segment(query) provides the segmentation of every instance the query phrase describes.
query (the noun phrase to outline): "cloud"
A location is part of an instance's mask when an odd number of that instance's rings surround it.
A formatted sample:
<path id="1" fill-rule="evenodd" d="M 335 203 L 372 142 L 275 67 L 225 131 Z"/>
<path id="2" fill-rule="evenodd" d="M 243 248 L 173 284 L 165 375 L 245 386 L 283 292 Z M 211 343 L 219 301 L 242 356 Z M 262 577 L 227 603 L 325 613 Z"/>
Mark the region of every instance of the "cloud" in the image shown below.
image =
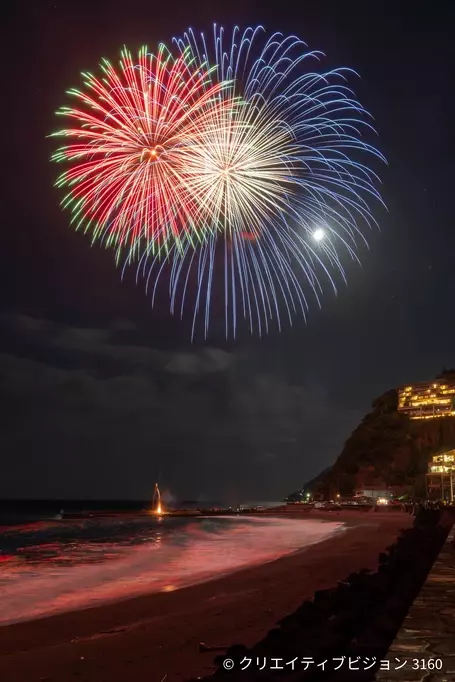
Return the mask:
<path id="1" fill-rule="evenodd" d="M 144 345 L 134 338 L 135 326 L 122 325 L 129 335 L 127 344 L 118 340 L 117 329 L 86 329 L 67 327 L 22 316 L 4 319 L 9 346 L 0 356 L 0 398 L 4 404 L 0 480 L 0 496 L 42 497 L 150 498 L 156 480 L 177 499 L 224 499 L 231 502 L 282 497 L 332 462 L 361 414 L 333 402 L 321 387 L 295 386 L 256 361 L 255 366 L 242 356 L 213 347 L 184 353 L 159 351 Z"/>

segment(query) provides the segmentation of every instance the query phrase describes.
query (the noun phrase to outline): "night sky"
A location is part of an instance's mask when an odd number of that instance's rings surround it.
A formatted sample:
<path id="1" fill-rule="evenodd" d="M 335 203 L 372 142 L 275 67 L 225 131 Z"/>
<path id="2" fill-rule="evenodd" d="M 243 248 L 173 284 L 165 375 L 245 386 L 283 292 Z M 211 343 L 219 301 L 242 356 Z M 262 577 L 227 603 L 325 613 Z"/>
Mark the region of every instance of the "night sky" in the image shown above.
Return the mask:
<path id="1" fill-rule="evenodd" d="M 222 11 L 209 2 L 154 3 L 149 0 L 80 2 L 18 2 L 3 11 L 3 181 L 0 279 L 1 313 L 0 393 L 3 405 L 0 487 L 1 497 L 148 498 L 156 480 L 173 496 L 186 499 L 279 499 L 334 461 L 347 437 L 377 395 L 399 384 L 431 378 L 445 366 L 455 366 L 453 185 L 455 176 L 454 105 L 455 66 L 453 40 L 455 9 L 445 2 L 365 2 L 329 0 L 296 3 L 236 1 L 224 4 Z M 314 304 L 306 321 L 260 341 L 241 337 L 227 346 L 216 322 L 208 342 L 189 344 L 187 327 L 168 315 L 165 299 L 155 309 L 133 277 L 122 282 L 111 255 L 71 231 L 54 186 L 57 169 L 48 162 L 54 145 L 45 137 L 58 127 L 53 113 L 65 100 L 63 91 L 78 84 L 80 70 L 94 70 L 103 55 L 115 60 L 123 43 L 134 49 L 179 35 L 188 27 L 208 31 L 214 21 L 229 26 L 263 24 L 267 29 L 293 33 L 327 55 L 326 66 L 351 66 L 362 76 L 354 85 L 359 100 L 374 116 L 379 137 L 376 143 L 390 164 L 382 169 L 384 199 L 389 211 L 374 207 L 380 228 L 367 235 L 369 247 L 359 251 L 362 267 L 345 261 L 348 287 L 341 285 L 337 297 L 328 288 L 320 311 Z"/>

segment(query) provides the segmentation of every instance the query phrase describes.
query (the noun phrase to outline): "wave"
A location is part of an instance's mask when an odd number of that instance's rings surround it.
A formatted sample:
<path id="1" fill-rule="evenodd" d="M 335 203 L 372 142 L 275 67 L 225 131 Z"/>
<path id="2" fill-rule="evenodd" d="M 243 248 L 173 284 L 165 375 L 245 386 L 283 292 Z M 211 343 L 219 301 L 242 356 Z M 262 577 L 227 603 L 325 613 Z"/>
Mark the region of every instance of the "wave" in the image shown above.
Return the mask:
<path id="1" fill-rule="evenodd" d="M 174 519 L 166 518 L 147 523 L 123 524 L 123 534 L 118 521 L 78 524 L 71 527 L 73 535 L 45 526 L 24 540 L 23 532 L 14 537 L 17 546 L 10 548 L 9 554 L 3 553 L 3 561 L 0 565 L 0 600 L 2 605 L 0 623 L 4 625 L 66 611 L 90 607 L 147 593 L 176 590 L 189 585 L 213 579 L 237 570 L 275 560 L 285 555 L 308 547 L 344 530 L 344 523 L 281 518 L 204 517 L 176 524 Z"/>

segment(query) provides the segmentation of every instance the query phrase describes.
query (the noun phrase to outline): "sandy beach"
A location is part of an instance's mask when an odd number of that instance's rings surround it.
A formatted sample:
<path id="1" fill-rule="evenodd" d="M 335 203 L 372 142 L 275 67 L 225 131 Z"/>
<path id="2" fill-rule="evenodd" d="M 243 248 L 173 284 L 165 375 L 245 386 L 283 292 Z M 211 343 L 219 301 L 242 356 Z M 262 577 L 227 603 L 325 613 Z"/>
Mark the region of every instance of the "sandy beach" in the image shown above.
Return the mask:
<path id="1" fill-rule="evenodd" d="M 411 527 L 414 518 L 405 513 L 312 513 L 311 517 L 347 523 L 346 532 L 296 553 L 266 564 L 241 570 L 219 579 L 171 592 L 163 592 L 89 609 L 8 626 L 0 628 L 0 679 L 6 682 L 141 682 L 176 682 L 212 673 L 215 651 L 200 653 L 198 643 L 203 642 L 210 646 L 228 646 L 236 642 L 251 645 L 260 640 L 282 618 L 296 609 L 306 599 L 311 599 L 316 590 L 333 587 L 351 573 L 363 569 L 376 570 L 379 553 L 394 542 L 400 530 Z"/>

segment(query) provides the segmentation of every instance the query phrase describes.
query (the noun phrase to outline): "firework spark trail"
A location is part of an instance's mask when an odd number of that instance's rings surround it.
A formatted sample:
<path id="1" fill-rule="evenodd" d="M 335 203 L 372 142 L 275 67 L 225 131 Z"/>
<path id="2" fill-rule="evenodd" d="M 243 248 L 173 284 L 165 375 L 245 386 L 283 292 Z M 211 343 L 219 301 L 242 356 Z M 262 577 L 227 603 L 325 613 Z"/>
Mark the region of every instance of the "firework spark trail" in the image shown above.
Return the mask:
<path id="1" fill-rule="evenodd" d="M 382 202 L 377 186 L 379 178 L 366 162 L 373 160 L 386 162 L 379 151 L 364 140 L 365 134 L 374 132 L 369 116 L 346 83 L 354 72 L 349 69 L 315 71 L 324 55 L 319 52 L 308 52 L 304 43 L 294 36 L 286 37 L 276 33 L 268 37 L 262 27 L 246 29 L 242 34 L 237 27 L 226 41 L 223 28 L 215 26 L 212 43 L 191 31 L 173 42 L 181 54 L 189 52 L 198 63 L 216 64 L 217 81 L 231 83 L 217 95 L 225 101 L 238 99 L 244 103 L 230 111 L 214 140 L 198 147 L 197 154 L 203 156 L 188 173 L 193 173 L 192 187 L 205 198 L 200 210 L 204 223 L 213 223 L 196 255 L 188 244 L 177 253 L 175 247 L 170 257 L 174 260 L 170 281 L 171 308 L 174 313 L 178 291 L 182 299 L 181 315 L 185 306 L 190 270 L 194 271 L 198 291 L 194 304 L 193 335 L 198 315 L 203 311 L 205 335 L 209 327 L 213 284 L 217 277 L 215 252 L 223 250 L 225 316 L 225 334 L 235 336 L 239 314 L 248 320 L 251 332 L 267 333 L 273 319 L 281 330 L 283 315 L 291 323 L 298 310 L 305 315 L 308 308 L 306 291 L 312 292 L 319 304 L 322 291 L 320 273 L 336 292 L 335 271 L 343 277 L 342 251 L 355 260 L 358 241 L 366 241 L 361 229 L 375 223 L 369 207 L 371 201 Z M 153 285 L 154 296 L 163 269 L 146 249 L 140 267 L 150 266 L 147 282 Z M 324 239 L 316 243 L 314 230 L 323 230 Z"/>
<path id="2" fill-rule="evenodd" d="M 54 161 L 68 163 L 70 167 L 58 178 L 57 185 L 70 190 L 61 204 L 72 211 L 72 222 L 92 233 L 93 240 L 103 240 L 108 247 L 116 248 L 118 261 L 125 253 L 128 261 L 134 260 L 145 248 L 155 255 L 168 250 L 173 243 L 179 251 L 181 240 L 194 244 L 204 233 L 204 198 L 191 180 L 201 172 L 198 162 L 202 156 L 194 153 L 203 137 L 204 144 L 220 130 L 227 117 L 224 111 L 235 105 L 227 98 L 218 96 L 227 83 L 212 82 L 209 69 L 203 64 L 194 62 L 186 49 L 175 60 L 165 46 L 161 45 L 156 56 L 142 48 L 136 61 L 126 49 L 122 50 L 119 74 L 106 59 L 101 64 L 102 77 L 98 78 L 88 72 L 84 74 L 84 89 L 68 91 L 79 101 L 80 109 L 64 107 L 57 113 L 75 121 L 75 127 L 63 130 L 53 135 L 71 139 L 71 143 L 60 148 L 52 157 Z"/>

